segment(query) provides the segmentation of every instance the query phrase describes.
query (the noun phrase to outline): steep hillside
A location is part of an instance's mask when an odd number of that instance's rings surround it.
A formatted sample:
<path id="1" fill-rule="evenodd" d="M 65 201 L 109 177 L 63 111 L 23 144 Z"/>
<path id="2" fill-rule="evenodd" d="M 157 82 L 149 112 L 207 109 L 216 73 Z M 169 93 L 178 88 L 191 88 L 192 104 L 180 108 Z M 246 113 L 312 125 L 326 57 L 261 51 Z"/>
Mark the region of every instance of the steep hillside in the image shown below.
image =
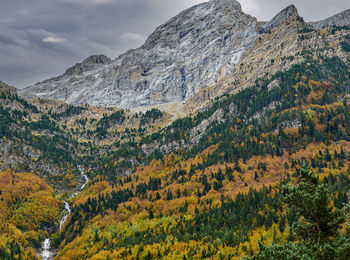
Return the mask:
<path id="1" fill-rule="evenodd" d="M 184 11 L 157 29 L 140 49 L 130 51 L 113 61 L 102 55 L 91 57 L 69 69 L 61 76 L 43 82 L 20 92 L 31 100 L 18 95 L 16 89 L 0 82 L 0 256 L 5 259 L 35 259 L 44 239 L 51 238 L 51 252 L 58 259 L 233 259 L 252 256 L 258 259 L 279 259 L 286 254 L 294 260 L 303 253 L 306 259 L 345 259 L 350 253 L 350 238 L 344 225 L 346 221 L 350 224 L 350 216 L 345 217 L 349 202 L 347 194 L 350 188 L 350 27 L 339 26 L 347 12 L 322 22 L 326 27 L 305 23 L 293 5 L 279 12 L 271 21 L 257 23 L 256 19 L 242 13 L 239 4 L 233 0 L 213 0 Z M 311 218 L 294 208 L 305 206 L 285 197 L 302 189 L 304 198 L 323 198 L 319 201 L 309 201 L 305 213 L 315 208 Z M 90 180 L 81 191 L 83 180 L 79 169 L 83 169 Z M 59 231 L 58 219 L 66 214 L 67 220 Z M 63 101 L 75 104 L 89 103 L 104 106 L 72 105 Z M 328 215 L 320 221 L 316 217 L 323 213 Z M 112 105 L 132 108 L 105 107 Z"/>
<path id="2" fill-rule="evenodd" d="M 265 29 L 268 33 L 261 34 L 258 39 L 246 52 L 241 59 L 238 64 L 233 67 L 231 72 L 226 76 L 220 79 L 218 83 L 203 89 L 186 102 L 184 109 L 186 111 L 195 111 L 208 105 L 211 100 L 224 94 L 233 93 L 250 86 L 254 83 L 257 78 L 274 75 L 277 71 L 289 69 L 293 65 L 302 62 L 305 57 L 305 53 L 316 56 L 339 57 L 345 62 L 349 56 L 347 50 L 341 47 L 350 35 L 350 27 L 336 27 L 332 26 L 317 30 L 306 23 L 298 14 L 297 9 L 293 6 L 289 6 L 278 14 L 270 21 L 258 29 L 262 31 L 264 27 L 270 30 Z M 350 20 L 350 14 L 346 17 Z"/>
<path id="3" fill-rule="evenodd" d="M 43 181 L 34 175 L 29 173 L 17 173 L 10 170 L 4 172 L 0 172 L 0 237 L 0 259 L 37 259 L 35 252 L 41 245 L 41 241 L 48 236 L 48 232 L 54 232 L 58 223 L 61 210 L 61 203 L 56 199 L 54 190 Z"/>
<path id="4" fill-rule="evenodd" d="M 280 184 L 297 182 L 298 178 L 293 173 L 306 163 L 328 187 L 335 206 L 339 209 L 343 208 L 349 186 L 350 119 L 349 86 L 350 82 L 349 65 L 338 58 L 317 57 L 305 54 L 304 62 L 292 66 L 289 70 L 277 73 L 271 77 L 258 79 L 255 85 L 233 95 L 228 95 L 215 102 L 206 110 L 194 116 L 177 120 L 163 131 L 146 137 L 140 142 L 124 144 L 128 154 L 112 153 L 105 157 L 98 174 L 88 189 L 77 198 L 74 212 L 64 230 L 55 237 L 56 246 L 61 243 L 57 259 L 74 258 L 130 258 L 135 255 L 147 259 L 167 257 L 205 258 L 218 257 L 227 258 L 250 255 L 257 251 L 260 244 L 282 243 L 286 240 L 295 241 L 291 226 L 298 220 L 279 204 Z M 174 154 L 162 149 L 148 166 L 140 167 L 130 176 L 115 179 L 115 172 L 119 168 L 121 158 L 127 160 L 137 154 L 139 161 L 144 161 L 149 153 L 143 153 L 141 147 L 156 143 L 160 146 L 178 141 L 179 146 L 173 146 Z M 199 140 L 191 137 L 192 131 L 213 115 L 217 118 L 199 132 Z"/>
<path id="5" fill-rule="evenodd" d="M 68 176 L 77 171 L 74 156 L 76 143 L 57 123 L 34 104 L 18 97 L 16 90 L 3 84 L 0 90 L 0 151 L 0 169 L 4 170 L 10 168 L 20 171 L 27 171 L 34 172 L 45 179 L 59 189 L 61 183 L 66 183 L 62 186 L 69 186 L 74 187 L 76 181 Z M 68 177 L 65 180 L 64 176 Z"/>

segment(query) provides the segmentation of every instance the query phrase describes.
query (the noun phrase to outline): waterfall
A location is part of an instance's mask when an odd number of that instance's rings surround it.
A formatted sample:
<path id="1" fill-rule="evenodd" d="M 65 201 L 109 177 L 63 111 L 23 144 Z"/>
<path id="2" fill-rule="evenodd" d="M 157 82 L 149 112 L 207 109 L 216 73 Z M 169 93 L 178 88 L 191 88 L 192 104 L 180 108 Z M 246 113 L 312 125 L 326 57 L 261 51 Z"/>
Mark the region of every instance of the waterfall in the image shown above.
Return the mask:
<path id="1" fill-rule="evenodd" d="M 47 260 L 51 259 L 51 255 L 52 255 L 50 251 L 50 239 L 48 238 L 49 239 L 45 239 L 43 246 L 42 258 L 43 260 Z"/>
<path id="2" fill-rule="evenodd" d="M 68 217 L 71 213 L 70 205 L 65 201 L 64 200 L 65 205 L 65 209 L 66 209 L 68 213 L 62 217 L 61 221 L 60 219 L 59 229 L 61 230 L 63 225 L 67 219 Z"/>
<path id="3" fill-rule="evenodd" d="M 41 255 L 43 260 L 49 260 L 51 259 L 53 255 L 50 251 L 50 238 L 46 238 L 43 244 L 42 250 L 42 254 Z M 71 209 L 69 203 L 65 201 L 64 201 L 66 212 L 67 210 L 67 214 L 64 215 L 60 221 L 59 225 L 59 229 L 61 230 L 68 217 L 71 213 Z M 74 197 L 80 193 L 85 187 L 88 184 L 89 180 L 87 176 L 85 174 L 82 168 L 79 165 L 79 170 L 85 181 L 83 185 L 81 186 L 79 191 L 74 193 L 71 197 L 73 198 Z"/>

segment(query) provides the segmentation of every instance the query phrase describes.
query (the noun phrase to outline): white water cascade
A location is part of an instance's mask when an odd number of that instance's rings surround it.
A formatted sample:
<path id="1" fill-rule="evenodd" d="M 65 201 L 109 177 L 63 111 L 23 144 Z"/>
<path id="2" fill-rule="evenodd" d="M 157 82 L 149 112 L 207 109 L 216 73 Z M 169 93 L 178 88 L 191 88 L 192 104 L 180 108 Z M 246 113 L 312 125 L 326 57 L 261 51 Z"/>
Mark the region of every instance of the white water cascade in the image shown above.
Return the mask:
<path id="1" fill-rule="evenodd" d="M 50 251 L 50 240 L 48 237 L 44 242 L 42 247 L 42 251 L 41 256 L 43 260 L 50 260 L 54 254 Z M 69 203 L 65 201 L 64 202 L 66 211 L 67 209 L 67 214 L 63 216 L 61 220 L 60 219 L 59 227 L 60 231 L 66 221 L 68 217 L 71 213 L 71 209 Z M 78 169 L 79 167 L 80 172 L 83 177 L 85 181 L 83 185 L 81 186 L 79 191 L 74 193 L 71 197 L 73 198 L 74 197 L 78 195 L 85 187 L 88 184 L 89 180 L 87 176 L 85 174 L 82 168 L 79 165 Z"/>
<path id="2" fill-rule="evenodd" d="M 64 200 L 65 206 L 66 211 L 67 209 L 67 214 L 63 216 L 61 220 L 60 219 L 59 228 L 61 230 L 63 225 L 67 219 L 68 217 L 71 213 L 70 205 L 65 201 Z"/>
<path id="3" fill-rule="evenodd" d="M 43 246 L 42 259 L 45 260 L 51 259 L 51 255 L 52 255 L 50 251 L 50 239 L 48 238 L 49 239 L 45 239 Z"/>

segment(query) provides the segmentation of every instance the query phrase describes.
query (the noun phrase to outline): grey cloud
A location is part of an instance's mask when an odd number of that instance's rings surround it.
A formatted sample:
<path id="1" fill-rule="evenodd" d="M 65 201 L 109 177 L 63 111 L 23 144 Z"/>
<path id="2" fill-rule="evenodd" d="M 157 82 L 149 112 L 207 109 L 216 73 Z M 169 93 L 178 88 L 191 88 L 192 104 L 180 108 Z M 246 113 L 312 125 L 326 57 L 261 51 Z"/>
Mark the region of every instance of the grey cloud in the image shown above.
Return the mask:
<path id="1" fill-rule="evenodd" d="M 27 86 L 39 81 L 62 73 L 69 67 L 93 54 L 104 54 L 113 58 L 131 48 L 135 48 L 141 45 L 149 34 L 157 27 L 181 11 L 193 5 L 205 2 L 201 0 L 66 0 L 0 0 L 0 80 L 19 87 Z M 298 7 L 300 14 L 308 20 L 316 20 L 325 18 L 350 7 L 349 0 L 328 1 L 324 0 L 240 0 L 244 10 L 262 20 L 269 19 L 286 6 L 293 3 Z"/>
<path id="2" fill-rule="evenodd" d="M 7 36 L 7 35 L 0 33 L 0 44 L 4 44 L 9 45 L 7 44 L 15 45 L 16 43 L 12 38 Z"/>

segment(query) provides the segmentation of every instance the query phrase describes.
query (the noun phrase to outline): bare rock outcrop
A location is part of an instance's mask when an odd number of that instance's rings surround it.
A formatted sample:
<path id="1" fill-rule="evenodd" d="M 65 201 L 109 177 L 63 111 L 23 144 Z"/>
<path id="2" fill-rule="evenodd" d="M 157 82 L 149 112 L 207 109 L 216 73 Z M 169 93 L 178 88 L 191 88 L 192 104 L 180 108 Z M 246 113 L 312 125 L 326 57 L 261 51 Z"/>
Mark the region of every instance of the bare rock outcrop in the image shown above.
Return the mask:
<path id="1" fill-rule="evenodd" d="M 292 16 L 299 17 L 299 19 L 303 19 L 300 17 L 299 16 L 298 11 L 296 7 L 293 5 L 291 5 L 289 6 L 280 12 L 268 22 L 263 25 L 259 28 L 259 33 L 270 33 L 273 28 L 279 27 Z"/>
<path id="2" fill-rule="evenodd" d="M 324 27 L 336 26 L 343 27 L 341 26 L 346 26 L 350 27 L 350 9 L 347 10 L 342 12 L 324 20 L 316 22 L 310 23 L 311 26 L 317 29 L 321 29 Z"/>

